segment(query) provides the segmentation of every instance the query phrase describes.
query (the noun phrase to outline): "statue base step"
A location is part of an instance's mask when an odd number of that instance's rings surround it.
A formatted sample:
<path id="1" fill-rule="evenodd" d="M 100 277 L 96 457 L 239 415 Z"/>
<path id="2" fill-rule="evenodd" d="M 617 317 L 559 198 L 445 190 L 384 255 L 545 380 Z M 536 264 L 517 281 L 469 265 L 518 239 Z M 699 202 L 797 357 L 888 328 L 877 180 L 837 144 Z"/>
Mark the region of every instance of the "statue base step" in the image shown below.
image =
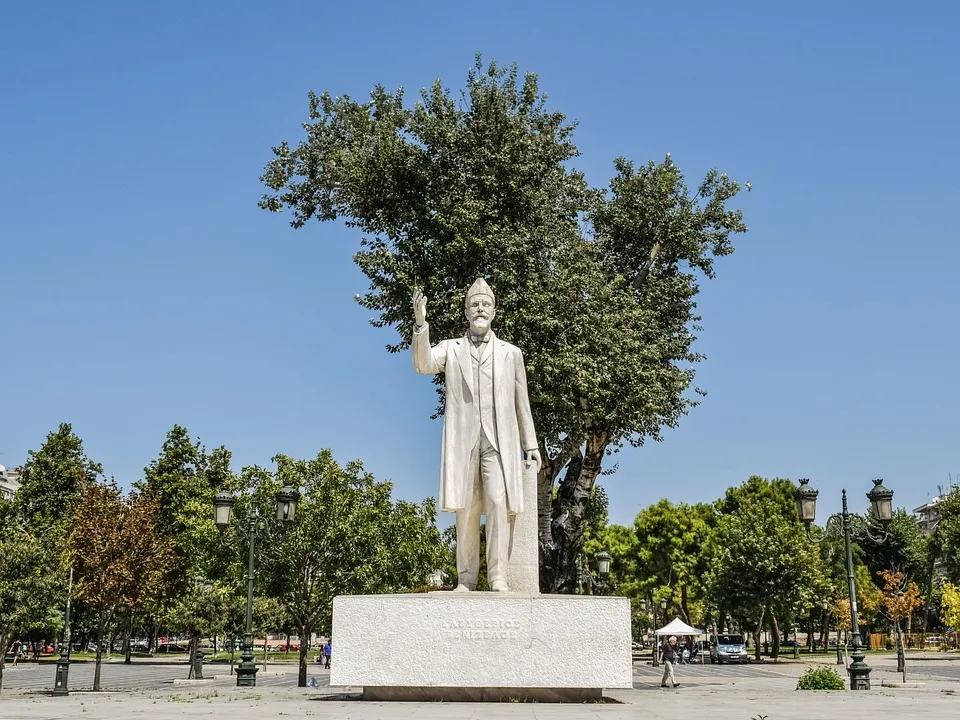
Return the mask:
<path id="1" fill-rule="evenodd" d="M 331 686 L 363 687 L 365 700 L 515 701 L 526 700 L 581 702 L 600 699 L 604 688 L 631 688 L 633 679 L 629 599 L 620 597 L 472 592 L 436 592 L 421 594 L 341 596 L 334 598 L 332 639 Z"/>

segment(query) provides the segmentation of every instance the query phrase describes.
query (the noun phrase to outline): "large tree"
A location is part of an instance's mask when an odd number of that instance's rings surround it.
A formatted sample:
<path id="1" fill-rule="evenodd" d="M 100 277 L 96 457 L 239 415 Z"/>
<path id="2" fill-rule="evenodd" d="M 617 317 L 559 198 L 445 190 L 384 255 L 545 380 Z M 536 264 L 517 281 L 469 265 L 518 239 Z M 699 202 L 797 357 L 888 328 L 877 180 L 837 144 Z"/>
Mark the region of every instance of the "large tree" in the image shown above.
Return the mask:
<path id="1" fill-rule="evenodd" d="M 326 449 L 312 460 L 297 460 L 281 455 L 274 458 L 278 468 L 273 475 L 257 467 L 246 472 L 257 476 L 252 484 L 254 501 L 260 508 L 261 516 L 271 519 L 274 535 L 261 554 L 261 568 L 264 585 L 294 623 L 300 638 L 299 686 L 307 685 L 307 654 L 312 633 L 331 629 L 332 599 L 338 594 L 393 593 L 424 585 L 427 574 L 441 565 L 443 550 L 439 532 L 434 525 L 435 507 L 432 499 L 419 503 L 391 499 L 392 484 L 377 480 L 357 461 L 341 466 Z M 273 499 L 274 493 L 285 484 L 298 488 L 302 494 L 294 522 L 280 523 L 276 520 Z"/>
<path id="2" fill-rule="evenodd" d="M 76 595 L 92 614 L 97 646 L 93 686 L 94 691 L 100 690 L 101 661 L 105 634 L 117 617 L 118 610 L 134 606 L 142 591 L 141 585 L 152 586 L 167 571 L 171 558 L 168 540 L 155 532 L 155 525 L 158 509 L 154 502 L 144 498 L 126 499 L 117 487 L 112 483 L 92 483 L 84 489 L 81 501 L 75 511 L 69 545 L 69 556 L 77 578 Z"/>
<path id="3" fill-rule="evenodd" d="M 153 623 L 150 639 L 151 647 L 160 619 L 168 616 L 180 598 L 191 590 L 196 578 L 225 579 L 242 575 L 242 569 L 234 574 L 223 560 L 219 538 L 212 517 L 212 495 L 221 490 L 237 490 L 241 483 L 230 470 L 231 453 L 226 448 L 220 447 L 208 452 L 199 439 L 193 439 L 186 428 L 175 424 L 165 438 L 160 454 L 144 469 L 144 478 L 134 486 L 143 498 L 156 504 L 158 511 L 156 525 L 158 534 L 170 542 L 173 555 L 166 571 L 151 590 L 149 601 Z"/>
<path id="4" fill-rule="evenodd" d="M 548 110 L 534 73 L 520 78 L 516 67 L 483 66 L 479 56 L 458 99 L 438 81 L 410 106 L 402 93 L 376 87 L 367 102 L 310 93 L 306 138 L 295 145 L 280 143 L 261 180 L 270 188 L 260 205 L 270 211 L 292 210 L 294 225 L 341 218 L 363 235 L 355 260 L 371 283 L 360 304 L 378 313 L 373 325 L 394 327 L 400 336 L 387 348 L 394 352 L 408 348 L 412 331 L 411 292 L 420 286 L 431 301 L 431 324 L 437 337 L 461 334 L 463 291 L 479 276 L 487 277 L 497 295 L 499 335 L 523 348 L 528 368 L 530 394 L 543 462 L 538 479 L 542 590 L 570 592 L 576 584 L 575 559 L 582 546 L 586 505 L 606 455 L 626 444 L 661 439 L 661 428 L 674 426 L 696 400 L 690 396 L 695 363 L 703 357 L 692 349 L 698 319 L 695 308 L 699 277 L 713 277 L 713 257 L 732 253 L 731 234 L 746 231 L 740 212 L 726 207 L 741 186 L 713 169 L 692 192 L 672 159 L 637 166 L 618 158 L 608 189 L 593 190 L 569 163 L 579 154 L 572 140 L 573 124 L 561 113 Z"/>
<path id="5" fill-rule="evenodd" d="M 16 505 L 28 529 L 39 538 L 57 546 L 61 545 L 69 532 L 74 510 L 80 500 L 85 487 L 94 482 L 103 472 L 102 466 L 88 458 L 84 453 L 82 440 L 75 434 L 70 423 L 61 423 L 57 430 L 48 434 L 44 443 L 38 451 L 29 451 L 27 461 L 21 471 L 21 483 L 16 495 Z"/>
<path id="6" fill-rule="evenodd" d="M 823 579 L 820 570 L 817 550 L 806 538 L 798 520 L 785 518 L 781 507 L 772 492 L 761 494 L 755 501 L 741 503 L 735 511 L 721 518 L 711 544 L 709 568 L 706 575 L 707 586 L 716 605 L 726 609 L 742 626 L 753 631 L 755 643 L 759 641 L 759 631 L 768 625 L 774 638 L 773 655 L 778 653 L 783 618 L 811 606 L 822 594 Z"/>
<path id="7" fill-rule="evenodd" d="M 16 526 L 10 525 L 0 537 L 0 689 L 2 687 L 4 656 L 12 640 L 18 639 L 18 634 L 39 626 L 55 625 L 59 614 L 61 595 L 60 576 L 57 572 L 56 560 L 46 546 Z"/>
<path id="8" fill-rule="evenodd" d="M 679 611 L 686 623 L 699 624 L 703 618 L 703 602 L 705 598 L 705 576 L 709 560 L 706 550 L 716 524 L 716 512 L 712 506 L 704 504 L 693 505 L 683 504 L 673 505 L 669 500 L 665 499 L 644 509 L 635 518 L 634 529 L 637 540 L 636 572 L 643 591 L 652 598 L 667 599 L 670 612 Z"/>

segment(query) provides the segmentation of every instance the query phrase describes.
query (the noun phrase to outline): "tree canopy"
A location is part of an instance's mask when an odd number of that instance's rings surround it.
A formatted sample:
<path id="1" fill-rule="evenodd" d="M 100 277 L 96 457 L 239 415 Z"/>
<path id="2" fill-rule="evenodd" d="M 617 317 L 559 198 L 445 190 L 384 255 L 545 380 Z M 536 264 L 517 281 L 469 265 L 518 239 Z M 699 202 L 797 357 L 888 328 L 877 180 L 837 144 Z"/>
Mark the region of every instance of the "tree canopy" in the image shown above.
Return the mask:
<path id="1" fill-rule="evenodd" d="M 82 440 L 75 434 L 70 423 L 61 423 L 56 431 L 49 433 L 40 449 L 36 451 L 29 451 L 27 460 L 21 470 L 20 486 L 16 495 L 16 505 L 27 527 L 39 538 L 56 544 L 61 543 L 69 532 L 74 509 L 80 501 L 85 488 L 103 474 L 102 466 L 88 458 L 84 453 Z"/>
<path id="2" fill-rule="evenodd" d="M 697 399 L 689 394 L 699 353 L 692 348 L 699 319 L 695 309 L 700 277 L 713 277 L 713 259 L 733 252 L 731 236 L 746 230 L 740 211 L 727 207 L 742 187 L 717 170 L 709 171 L 693 192 L 672 159 L 638 165 L 618 157 L 608 188 L 590 188 L 571 162 L 580 154 L 573 141 L 574 125 L 562 113 L 550 110 L 534 73 L 520 77 L 517 67 L 485 66 L 478 55 L 459 99 L 438 80 L 410 104 L 403 93 L 375 86 L 368 101 L 310 93 L 305 140 L 277 145 L 261 179 L 269 190 L 259 204 L 269 211 L 291 210 L 294 228 L 312 220 L 343 220 L 362 235 L 354 259 L 371 283 L 359 303 L 377 313 L 373 325 L 396 328 L 397 336 L 387 347 L 393 353 L 409 346 L 412 328 L 411 293 L 421 287 L 431 302 L 431 323 L 436 337 L 461 335 L 463 294 L 476 277 L 487 277 L 497 296 L 499 334 L 522 348 L 527 363 L 531 404 L 544 462 L 538 476 L 542 590 L 570 592 L 575 584 L 575 557 L 582 547 L 585 505 L 608 452 L 661 437 L 662 427 L 673 427 Z"/>

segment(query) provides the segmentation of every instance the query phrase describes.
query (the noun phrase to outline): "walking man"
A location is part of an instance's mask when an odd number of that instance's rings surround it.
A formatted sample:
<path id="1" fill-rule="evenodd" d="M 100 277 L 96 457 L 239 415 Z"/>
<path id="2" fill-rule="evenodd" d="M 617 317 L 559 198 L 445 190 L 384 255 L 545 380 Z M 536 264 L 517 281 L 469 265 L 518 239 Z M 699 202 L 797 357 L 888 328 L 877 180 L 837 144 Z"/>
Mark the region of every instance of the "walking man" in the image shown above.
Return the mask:
<path id="1" fill-rule="evenodd" d="M 661 687 L 668 687 L 667 683 L 668 679 L 674 688 L 679 686 L 675 679 L 673 666 L 677 658 L 677 640 L 676 636 L 671 636 L 663 645 L 661 649 L 660 660 L 664 668 L 663 676 L 661 682 Z"/>

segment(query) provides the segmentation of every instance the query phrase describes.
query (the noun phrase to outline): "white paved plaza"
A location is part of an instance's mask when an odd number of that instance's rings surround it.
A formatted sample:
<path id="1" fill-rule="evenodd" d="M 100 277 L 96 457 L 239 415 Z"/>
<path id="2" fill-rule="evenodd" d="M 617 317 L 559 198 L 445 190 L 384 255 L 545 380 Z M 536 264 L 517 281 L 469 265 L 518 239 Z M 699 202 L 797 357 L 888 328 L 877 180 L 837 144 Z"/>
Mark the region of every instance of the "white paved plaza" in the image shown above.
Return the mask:
<path id="1" fill-rule="evenodd" d="M 908 684 L 903 687 L 890 687 L 901 682 L 890 657 L 872 657 L 874 689 L 867 693 L 795 691 L 796 678 L 809 664 L 804 662 L 737 666 L 681 666 L 677 672 L 680 689 L 660 690 L 656 670 L 647 665 L 635 664 L 634 689 L 606 692 L 610 702 L 585 704 L 505 703 L 501 704 L 403 703 L 367 703 L 357 699 L 358 688 L 329 688 L 326 671 L 310 669 L 318 687 L 296 688 L 295 667 L 279 668 L 261 678 L 257 688 L 237 689 L 229 676 L 195 685 L 173 684 L 172 679 L 160 682 L 155 667 L 143 675 L 144 682 L 159 683 L 155 689 L 100 693 L 75 693 L 67 698 L 51 698 L 35 687 L 16 688 L 6 682 L 16 673 L 6 673 L 4 690 L 0 698 L 0 717 L 4 720 L 57 720 L 72 719 L 123 720 L 142 717 L 152 720 L 186 720 L 190 718 L 222 718 L 232 720 L 256 720 L 279 716 L 371 720 L 382 718 L 441 720 L 456 718 L 541 720 L 645 718 L 672 720 L 719 716 L 727 720 L 748 720 L 765 717 L 769 720 L 808 720 L 820 718 L 871 719 L 891 714 L 905 718 L 957 718 L 960 714 L 960 659 L 937 658 L 908 660 Z M 176 675 L 182 666 L 170 667 Z"/>

